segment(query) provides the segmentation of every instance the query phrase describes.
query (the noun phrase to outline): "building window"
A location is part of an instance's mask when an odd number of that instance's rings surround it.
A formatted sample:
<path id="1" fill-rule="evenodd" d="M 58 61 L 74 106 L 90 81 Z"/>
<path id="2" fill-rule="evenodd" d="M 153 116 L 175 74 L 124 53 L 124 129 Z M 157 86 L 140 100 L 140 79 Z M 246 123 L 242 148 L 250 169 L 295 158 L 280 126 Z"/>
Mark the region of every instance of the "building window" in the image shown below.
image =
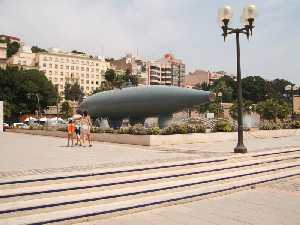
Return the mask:
<path id="1" fill-rule="evenodd" d="M 46 61 L 47 61 L 47 57 L 44 57 L 43 60 Z"/>
<path id="2" fill-rule="evenodd" d="M 84 67 L 81 67 L 81 71 L 84 71 Z"/>
<path id="3" fill-rule="evenodd" d="M 89 90 L 89 87 L 86 87 L 86 90 Z"/>
<path id="4" fill-rule="evenodd" d="M 63 82 L 63 78 L 60 78 L 60 81 Z"/>
<path id="5" fill-rule="evenodd" d="M 54 81 L 57 82 L 57 78 L 54 78 Z"/>
<path id="6" fill-rule="evenodd" d="M 91 68 L 91 72 L 94 72 L 94 68 Z"/>
<path id="7" fill-rule="evenodd" d="M 43 63 L 43 67 L 46 67 L 46 63 Z"/>
<path id="8" fill-rule="evenodd" d="M 52 75 L 52 71 L 50 69 L 49 74 L 50 75 Z"/>
<path id="9" fill-rule="evenodd" d="M 56 63 L 55 65 L 55 69 L 58 69 L 58 65 Z"/>
<path id="10" fill-rule="evenodd" d="M 77 65 L 76 68 L 77 72 L 79 69 L 79 67 Z"/>
<path id="11" fill-rule="evenodd" d="M 60 69 L 63 69 L 63 65 L 60 65 Z"/>
<path id="12" fill-rule="evenodd" d="M 63 76 L 64 75 L 63 72 L 60 72 L 60 75 Z"/>
<path id="13" fill-rule="evenodd" d="M 58 73 L 59 72 L 55 71 L 55 75 L 58 75 Z"/>
<path id="14" fill-rule="evenodd" d="M 66 66 L 67 71 L 69 68 L 69 66 Z"/>
<path id="15" fill-rule="evenodd" d="M 100 82 L 96 81 L 96 85 L 100 84 L 98 83 Z"/>
<path id="16" fill-rule="evenodd" d="M 84 80 L 82 78 L 81 80 L 81 84 L 84 84 Z"/>
<path id="17" fill-rule="evenodd" d="M 100 69 L 96 68 L 96 72 L 99 72 L 99 70 Z"/>
<path id="18" fill-rule="evenodd" d="M 89 80 L 86 80 L 86 84 L 89 84 Z"/>
<path id="19" fill-rule="evenodd" d="M 86 74 L 86 78 L 89 78 L 89 74 Z"/>
<path id="20" fill-rule="evenodd" d="M 87 66 L 86 71 L 89 71 L 89 68 Z"/>
<path id="21" fill-rule="evenodd" d="M 74 66 L 71 66 L 71 70 L 74 70 Z"/>
<path id="22" fill-rule="evenodd" d="M 64 88 L 63 85 L 60 85 L 60 89 L 63 89 Z"/>
<path id="23" fill-rule="evenodd" d="M 49 68 L 52 68 L 52 64 L 49 64 Z"/>
<path id="24" fill-rule="evenodd" d="M 96 63 L 96 67 L 97 66 L 100 64 Z"/>

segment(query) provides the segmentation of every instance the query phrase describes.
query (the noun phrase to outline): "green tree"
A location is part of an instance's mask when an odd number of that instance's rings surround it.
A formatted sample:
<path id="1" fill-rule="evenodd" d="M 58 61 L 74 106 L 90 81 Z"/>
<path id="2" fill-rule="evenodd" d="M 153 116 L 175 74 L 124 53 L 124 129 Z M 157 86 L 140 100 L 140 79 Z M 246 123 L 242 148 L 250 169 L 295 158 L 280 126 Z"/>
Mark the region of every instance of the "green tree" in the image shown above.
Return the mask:
<path id="1" fill-rule="evenodd" d="M 8 59 L 10 57 L 16 53 L 17 53 L 20 47 L 20 44 L 17 42 L 8 42 L 7 45 L 7 55 Z"/>
<path id="2" fill-rule="evenodd" d="M 199 90 L 209 91 L 211 89 L 209 83 L 208 85 L 205 81 L 204 83 L 200 83 L 196 84 L 193 88 Z"/>
<path id="3" fill-rule="evenodd" d="M 47 106 L 55 104 L 57 96 L 56 90 L 52 84 L 46 77 L 43 73 L 37 70 L 20 70 L 15 67 L 9 67 L 4 70 L 0 68 L 0 100 L 6 101 L 10 106 L 12 110 L 11 115 L 12 117 L 17 118 L 20 112 L 27 113 L 32 113 L 36 111 L 39 107 L 38 102 L 36 98 L 30 98 L 27 96 L 34 96 L 38 95 L 39 99 L 40 106 L 43 111 Z"/>
<path id="4" fill-rule="evenodd" d="M 6 119 L 10 117 L 11 117 L 13 110 L 12 106 L 9 102 L 5 101 L 3 103 L 3 113 L 4 119 Z"/>
<path id="5" fill-rule="evenodd" d="M 72 85 L 68 83 L 65 86 L 64 92 L 65 96 L 66 101 L 67 100 L 78 101 L 80 102 L 84 96 L 84 94 L 79 84 L 77 82 Z"/>
<path id="6" fill-rule="evenodd" d="M 270 95 L 272 91 L 272 87 L 270 82 L 263 79 L 262 77 L 258 76 L 249 76 L 247 77 L 242 79 L 243 97 L 244 99 L 249 100 L 255 103 L 257 103 L 261 101 L 265 101 L 268 98 L 270 98 L 269 94 Z"/>
<path id="7" fill-rule="evenodd" d="M 260 102 L 256 105 L 256 111 L 263 119 L 270 120 L 276 120 L 276 118 L 283 119 L 287 117 L 291 112 L 291 109 L 289 105 L 285 102 L 276 100 L 277 99 L 267 99 L 266 101 Z"/>
<path id="8" fill-rule="evenodd" d="M 79 54 L 84 54 L 86 53 L 82 52 L 76 50 L 72 50 L 72 53 Z"/>
<path id="9" fill-rule="evenodd" d="M 243 114 L 249 114 L 255 111 L 255 107 L 252 101 L 247 100 L 243 100 Z M 237 102 L 233 102 L 235 103 L 231 106 L 230 111 L 230 115 L 233 119 L 237 120 L 238 117 Z"/>
<path id="10" fill-rule="evenodd" d="M 237 92 L 236 81 L 233 80 L 230 76 L 224 75 L 224 76 L 214 82 L 210 89 L 211 90 L 216 93 L 222 92 L 222 102 L 233 102 L 236 98 L 237 94 L 235 93 Z"/>
<path id="11" fill-rule="evenodd" d="M 194 105 L 193 110 L 195 110 L 199 113 L 201 114 L 206 113 L 215 113 L 213 114 L 217 115 L 224 112 L 223 111 L 223 110 L 221 106 L 220 102 L 209 102 L 211 103 L 207 103 L 200 105 L 195 106 Z"/>
<path id="12" fill-rule="evenodd" d="M 33 53 L 46 52 L 47 52 L 47 50 L 40 48 L 37 46 L 32 46 L 31 50 Z"/>
<path id="13" fill-rule="evenodd" d="M 284 94 L 287 94 L 285 90 L 285 87 L 288 85 L 292 85 L 292 83 L 291 82 L 284 79 L 275 79 L 271 81 L 272 91 L 270 94 L 270 97 L 276 99 L 282 99 L 287 101 L 288 99 L 288 94 L 287 96 Z"/>
<path id="14" fill-rule="evenodd" d="M 63 101 L 60 112 L 62 115 L 64 119 L 66 119 L 72 116 L 73 115 L 73 111 L 72 108 L 66 100 L 64 103 Z"/>
<path id="15" fill-rule="evenodd" d="M 114 70 L 112 69 L 108 69 L 107 71 L 106 69 L 105 76 L 105 80 L 110 83 L 112 84 L 113 82 L 116 78 L 116 74 Z"/>

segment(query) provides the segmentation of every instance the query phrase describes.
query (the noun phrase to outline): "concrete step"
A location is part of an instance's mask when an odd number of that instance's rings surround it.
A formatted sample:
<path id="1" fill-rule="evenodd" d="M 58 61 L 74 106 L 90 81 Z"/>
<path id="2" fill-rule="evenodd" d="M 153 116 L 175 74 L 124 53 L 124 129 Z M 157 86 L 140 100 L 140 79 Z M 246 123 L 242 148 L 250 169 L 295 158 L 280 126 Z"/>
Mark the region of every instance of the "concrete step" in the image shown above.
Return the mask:
<path id="1" fill-rule="evenodd" d="M 0 224 L 12 225 L 21 224 L 72 224 L 89 220 L 96 219 L 124 214 L 170 205 L 216 196 L 250 188 L 251 187 L 275 180 L 293 176 L 299 176 L 300 174 L 299 168 L 291 170 L 284 170 L 276 173 L 259 176 L 252 176 L 251 178 L 219 184 L 209 185 L 204 185 L 200 187 L 174 192 L 169 192 L 167 191 L 159 195 L 152 195 L 141 198 L 132 198 L 122 201 L 115 201 L 108 203 L 61 210 L 54 211 L 22 216 L 8 218 L 0 220 Z"/>
<path id="2" fill-rule="evenodd" d="M 109 189 L 96 192 L 87 192 L 82 194 L 70 195 L 62 195 L 58 197 L 39 198 L 31 200 L 25 200 L 0 204 L 0 218 L 10 216 L 39 213 L 56 210 L 62 210 L 67 208 L 84 207 L 101 204 L 105 204 L 114 201 L 122 201 L 130 199 L 134 196 L 134 198 L 143 198 L 149 196 L 158 195 L 166 192 L 170 193 L 184 191 L 191 188 L 199 188 L 206 186 L 236 181 L 240 181 L 240 179 L 252 179 L 253 177 L 269 175 L 285 170 L 298 170 L 300 173 L 300 162 L 290 162 L 286 163 L 267 165 L 262 168 L 257 168 L 245 169 L 238 171 L 223 173 L 216 173 L 209 176 L 191 178 L 186 180 L 167 180 L 163 182 L 153 183 L 146 185 L 137 184 L 135 187 L 127 187 L 117 190 L 113 190 Z"/>
<path id="3" fill-rule="evenodd" d="M 77 171 L 65 173 L 44 174 L 29 176 L 18 178 L 4 178 L 0 179 L 0 190 L 17 188 L 24 187 L 40 186 L 43 185 L 65 183 L 69 181 L 72 182 L 88 180 L 97 180 L 101 179 L 118 177 L 118 178 L 136 174 L 138 176 L 140 175 L 151 174 L 155 171 L 165 172 L 176 171 L 184 168 L 185 169 L 198 167 L 210 165 L 217 163 L 220 165 L 223 163 L 227 163 L 230 159 L 231 162 L 236 161 L 251 160 L 254 158 L 258 159 L 265 158 L 274 157 L 279 157 L 283 155 L 296 154 L 300 154 L 300 149 L 289 149 L 287 150 L 281 150 L 271 151 L 265 152 L 263 156 L 262 153 L 253 153 L 244 155 L 236 154 L 234 156 L 224 157 L 219 157 L 207 159 L 199 159 L 187 160 L 175 162 L 155 163 L 147 165 L 133 165 L 115 168 L 110 168 L 100 169 L 88 171 Z"/>
<path id="4" fill-rule="evenodd" d="M 255 169 L 263 167 L 267 165 L 274 165 L 284 163 L 291 161 L 291 162 L 300 159 L 300 153 L 292 153 L 288 155 L 270 157 L 261 159 L 253 158 L 249 160 L 240 162 L 238 161 L 234 162 L 228 161 L 225 163 L 201 166 L 202 167 L 187 168 L 183 167 L 178 170 L 165 171 L 155 170 L 150 174 L 135 174 L 124 177 L 119 177 L 107 178 L 96 180 L 88 180 L 72 182 L 68 179 L 65 183 L 27 187 L 0 190 L 0 198 L 1 202 L 9 202 L 21 200 L 28 200 L 38 198 L 45 198 L 58 196 L 62 195 L 66 196 L 67 195 L 81 194 L 81 193 L 102 191 L 107 189 L 112 190 L 130 187 L 134 187 L 138 185 L 145 185 L 160 182 L 182 180 L 190 179 L 195 177 L 199 178 L 208 176 L 212 174 L 221 173 L 226 173 L 238 171 L 242 169 Z"/>

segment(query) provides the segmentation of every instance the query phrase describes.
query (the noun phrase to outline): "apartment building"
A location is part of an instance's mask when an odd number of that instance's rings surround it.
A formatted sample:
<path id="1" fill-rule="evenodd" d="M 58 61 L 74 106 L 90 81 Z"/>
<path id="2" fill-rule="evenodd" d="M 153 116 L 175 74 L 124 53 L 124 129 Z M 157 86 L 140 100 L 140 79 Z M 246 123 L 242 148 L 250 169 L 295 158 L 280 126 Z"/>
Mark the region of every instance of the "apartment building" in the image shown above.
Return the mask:
<path id="1" fill-rule="evenodd" d="M 5 43 L 0 43 L 0 68 L 4 69 L 6 67 L 7 61 L 6 63 L 7 57 L 7 44 Z"/>
<path id="2" fill-rule="evenodd" d="M 50 49 L 49 52 L 45 52 L 37 53 L 37 65 L 39 70 L 44 72 L 46 76 L 58 89 L 60 95 L 63 95 L 65 86 L 67 83 L 71 84 L 78 83 L 83 90 L 86 95 L 90 94 L 98 87 L 99 87 L 104 78 L 105 71 L 110 67 L 110 63 L 105 61 L 104 59 L 100 59 L 95 57 L 91 57 L 85 54 L 69 53 L 63 52 L 58 49 Z"/>
<path id="3" fill-rule="evenodd" d="M 38 69 L 37 64 L 38 66 L 38 63 L 36 59 L 36 53 L 32 53 L 31 48 L 32 47 L 24 45 L 20 47 L 17 53 L 12 56 L 8 59 L 8 64 L 10 65 L 17 66 L 24 69 Z"/>
<path id="4" fill-rule="evenodd" d="M 163 58 L 158 60 L 153 61 L 149 61 L 147 64 L 147 84 L 150 85 L 158 85 L 179 86 L 183 86 L 184 84 L 185 72 L 185 64 L 180 59 L 176 59 L 172 54 L 165 54 Z"/>
<path id="5" fill-rule="evenodd" d="M 12 36 L 1 34 L 0 36 L 0 40 L 5 41 L 13 42 L 17 42 L 17 43 L 21 44 L 21 42 L 20 38 L 13 36 Z"/>
<path id="6" fill-rule="evenodd" d="M 225 75 L 232 77 L 234 79 L 236 79 L 236 76 L 232 75 L 228 75 L 224 73 L 217 72 L 213 72 L 202 70 L 197 70 L 193 72 L 188 74 L 185 78 L 184 86 L 190 88 L 192 88 L 200 84 L 200 85 L 204 83 L 208 84 L 212 84 L 217 80 L 224 76 Z"/>
<path id="7" fill-rule="evenodd" d="M 132 74 L 139 77 L 139 82 L 142 84 L 147 84 L 147 73 L 146 69 L 147 63 L 146 61 L 138 57 L 131 54 L 127 54 L 126 56 L 121 58 L 122 59 L 112 60 L 110 61 L 112 69 L 116 70 L 117 71 L 122 71 L 123 73 L 127 70 L 130 70 Z"/>

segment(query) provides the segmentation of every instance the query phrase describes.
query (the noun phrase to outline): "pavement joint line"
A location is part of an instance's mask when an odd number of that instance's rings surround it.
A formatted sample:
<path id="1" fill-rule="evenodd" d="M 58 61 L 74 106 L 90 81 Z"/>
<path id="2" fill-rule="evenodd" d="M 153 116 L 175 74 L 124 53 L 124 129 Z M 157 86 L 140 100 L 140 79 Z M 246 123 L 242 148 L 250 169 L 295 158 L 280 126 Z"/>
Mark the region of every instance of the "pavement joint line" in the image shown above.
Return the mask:
<path id="1" fill-rule="evenodd" d="M 176 177 L 183 176 L 181 175 L 172 175 L 174 176 L 164 177 L 160 177 L 153 179 L 154 178 L 149 178 L 138 180 L 128 181 L 122 182 L 112 183 L 97 185 L 93 185 L 81 187 L 65 188 L 60 189 L 43 191 L 35 192 L 22 193 L 3 196 L 0 196 L 0 199 L 20 196 L 33 195 L 51 193 L 61 192 L 65 191 L 81 189 L 86 189 L 90 188 L 108 186 L 120 184 L 136 183 L 151 180 L 157 180 L 165 178 Z M 178 185 L 173 187 L 174 188 L 160 188 L 157 190 L 171 189 L 201 184 L 203 183 L 207 183 L 219 181 L 227 179 L 232 179 L 240 177 L 248 176 L 258 174 L 269 172 L 276 171 L 284 169 L 299 167 L 300 165 L 299 163 L 298 165 L 294 165 L 290 166 L 276 168 L 255 172 L 244 174 L 231 176 L 228 177 L 209 180 L 202 181 L 189 184 Z M 196 174 L 200 173 L 204 173 L 202 172 L 197 172 Z M 4 213 L 0 211 L 0 214 Z"/>
<path id="2" fill-rule="evenodd" d="M 126 169 L 118 168 L 115 172 L 114 170 L 110 171 L 103 172 L 91 172 L 84 174 L 65 175 L 61 175 L 50 177 L 34 178 L 22 180 L 4 181 L 0 182 L 0 185 L 14 184 L 21 183 L 26 183 L 38 181 L 55 180 L 73 178 L 85 177 L 102 175 L 106 175 L 118 173 L 123 172 L 121 173 L 132 172 L 138 172 L 146 170 L 159 169 L 170 168 L 176 166 L 184 167 L 184 166 L 210 163 L 219 162 L 224 162 L 228 160 L 230 160 L 223 157 L 219 157 L 221 158 L 216 158 L 209 160 L 210 159 L 204 160 L 196 161 L 197 159 L 190 162 L 188 161 L 185 163 L 181 163 L 177 161 L 175 162 L 171 162 L 170 161 L 171 165 L 164 166 L 166 165 L 161 165 L 149 167 L 133 168 Z M 295 151 L 287 151 L 283 153 L 290 153 Z M 291 159 L 297 159 L 295 157 L 291 157 Z M 276 162 L 277 158 L 271 162 Z M 282 160 L 286 160 L 288 159 L 284 159 Z M 176 164 L 171 164 L 174 163 Z"/>
<path id="3" fill-rule="evenodd" d="M 195 157 L 177 157 L 169 159 L 157 160 L 147 160 L 132 162 L 127 162 L 111 163 L 92 165 L 74 166 L 62 168 L 47 168 L 39 171 L 45 171 L 43 170 L 52 171 L 48 173 L 45 172 L 45 174 L 57 173 L 62 172 L 71 172 L 75 171 L 80 172 L 88 171 L 94 169 L 98 169 L 115 168 L 124 166 L 128 165 L 129 166 L 133 166 L 150 164 L 155 163 L 169 163 L 187 160 L 192 160 L 203 159 L 203 158 L 196 156 L 198 157 L 193 156 Z M 34 168 L 30 170 L 20 171 L 16 171 L 0 172 L 0 179 L 3 178 L 8 178 L 19 177 L 15 174 L 19 174 L 21 176 L 36 175 L 41 174 L 41 172 L 37 172 Z M 228 157 L 228 159 L 248 157 L 258 154 L 257 152 L 253 152 L 245 155 L 243 154 L 237 154 L 226 156 L 213 157 L 209 157 L 206 159 L 215 158 L 221 158 Z M 292 148 L 283 152 L 288 153 L 296 150 L 300 151 L 300 148 Z M 281 152 L 277 153 L 276 152 L 281 151 L 277 149 L 276 150 L 272 150 L 268 151 L 272 155 L 274 151 L 276 154 L 282 154 L 280 153 Z"/>

